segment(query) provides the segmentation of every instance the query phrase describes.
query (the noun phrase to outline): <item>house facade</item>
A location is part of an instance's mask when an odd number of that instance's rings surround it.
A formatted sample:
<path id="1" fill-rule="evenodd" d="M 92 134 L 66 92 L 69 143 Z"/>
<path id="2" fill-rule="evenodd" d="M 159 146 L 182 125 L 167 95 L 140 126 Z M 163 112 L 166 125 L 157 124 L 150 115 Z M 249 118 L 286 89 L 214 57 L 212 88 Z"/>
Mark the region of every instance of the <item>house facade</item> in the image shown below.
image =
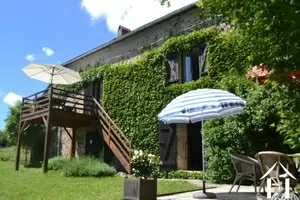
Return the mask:
<path id="1" fill-rule="evenodd" d="M 147 24 L 132 31 L 128 28 L 120 26 L 116 38 L 108 42 L 78 56 L 64 63 L 63 66 L 80 72 L 106 64 L 127 63 L 133 62 L 141 56 L 146 51 L 162 45 L 165 41 L 171 37 L 189 34 L 195 30 L 200 30 L 214 23 L 209 20 L 203 20 L 199 18 L 199 10 L 194 2 L 193 3 Z M 168 141 L 172 134 L 166 134 L 171 133 L 175 134 L 176 140 L 174 140 L 173 145 L 177 152 L 172 154 L 173 158 L 176 162 L 176 169 L 183 169 L 198 170 L 202 168 L 201 157 L 201 124 L 195 124 L 184 125 L 180 124 L 174 124 L 170 126 L 161 124 L 159 144 L 163 144 L 165 140 Z M 168 72 L 168 83 L 182 83 L 196 80 L 206 75 L 206 44 L 205 43 L 192 49 L 188 52 L 180 54 L 169 55 L 167 62 L 169 67 Z M 76 145 L 75 152 L 76 156 L 92 155 L 101 158 L 106 162 L 114 165 L 119 162 L 107 146 L 104 141 L 99 130 L 99 125 L 95 124 L 87 127 L 81 128 L 76 131 Z M 59 129 L 56 137 L 58 142 L 55 146 L 59 155 L 66 157 L 70 157 L 72 143 L 69 136 L 73 129 Z M 102 96 L 104 88 L 101 80 L 97 80 L 86 85 L 80 92 L 94 97 L 101 106 L 102 100 Z M 166 152 L 160 147 L 162 157 Z M 165 163 L 167 169 L 169 164 Z"/>

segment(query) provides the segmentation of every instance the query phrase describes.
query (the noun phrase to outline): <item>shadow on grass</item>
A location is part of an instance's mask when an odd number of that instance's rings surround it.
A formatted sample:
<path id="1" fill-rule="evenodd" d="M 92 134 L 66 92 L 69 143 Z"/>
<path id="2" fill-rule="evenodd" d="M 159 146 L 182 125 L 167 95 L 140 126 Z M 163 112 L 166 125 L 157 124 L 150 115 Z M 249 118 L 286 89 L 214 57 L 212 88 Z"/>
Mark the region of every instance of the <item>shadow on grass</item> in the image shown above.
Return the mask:
<path id="1" fill-rule="evenodd" d="M 42 166 L 42 164 L 40 163 L 25 163 L 22 165 L 26 168 L 41 168 Z"/>
<path id="2" fill-rule="evenodd" d="M 179 194 L 188 192 L 201 191 L 201 189 L 199 190 L 195 189 L 193 190 L 187 190 L 185 191 L 172 193 L 158 194 L 157 197 L 161 197 L 166 196 Z"/>
<path id="3" fill-rule="evenodd" d="M 202 190 L 200 187 L 199 189 L 195 189 L 187 190 L 179 192 L 168 193 L 162 194 L 158 194 L 157 197 L 160 197 L 173 195 L 185 193 L 190 192 L 202 191 Z M 205 189 L 212 189 L 217 187 L 208 187 Z"/>

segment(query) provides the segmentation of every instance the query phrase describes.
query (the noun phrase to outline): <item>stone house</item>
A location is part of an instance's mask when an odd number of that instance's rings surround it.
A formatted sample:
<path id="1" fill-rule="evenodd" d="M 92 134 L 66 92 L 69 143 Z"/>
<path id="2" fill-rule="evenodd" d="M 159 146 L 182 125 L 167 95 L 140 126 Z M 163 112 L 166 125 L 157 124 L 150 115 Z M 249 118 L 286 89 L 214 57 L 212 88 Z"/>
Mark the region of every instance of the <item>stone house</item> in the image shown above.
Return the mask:
<path id="1" fill-rule="evenodd" d="M 116 38 L 76 57 L 64 63 L 63 66 L 78 71 L 83 71 L 87 69 L 97 67 L 106 64 L 113 64 L 123 62 L 132 62 L 141 55 L 146 50 L 162 45 L 169 37 L 187 34 L 193 31 L 209 26 L 212 22 L 208 20 L 204 21 L 199 18 L 199 10 L 194 2 L 193 3 L 149 23 L 132 31 L 127 27 L 119 26 Z M 170 73 L 169 82 L 184 82 L 198 79 L 206 74 L 205 63 L 206 46 L 204 45 L 199 48 L 194 48 L 189 55 L 185 55 L 185 59 L 180 59 L 175 56 L 171 56 L 168 61 L 170 68 Z M 76 130 L 76 143 L 75 156 L 81 156 L 91 154 L 97 157 L 102 157 L 108 163 L 117 162 L 111 151 L 107 147 L 102 139 L 96 126 L 90 126 Z M 202 139 L 199 134 L 200 128 L 199 124 L 193 125 L 179 125 L 173 130 L 177 130 L 177 146 L 187 143 L 189 140 L 189 143 L 196 141 L 194 146 L 200 146 L 198 141 Z M 188 161 L 182 150 L 177 157 L 178 168 L 183 169 L 201 169 L 201 158 L 197 155 L 201 154 L 201 148 L 193 150 L 189 157 L 193 159 Z M 68 133 L 60 127 L 56 136 L 57 142 L 52 148 L 56 148 L 57 154 L 65 157 L 69 157 L 71 153 L 71 140 Z M 101 81 L 94 81 L 80 91 L 83 93 L 92 96 L 101 104 L 103 86 Z M 186 135 L 189 131 L 192 136 L 188 138 Z M 73 132 L 69 128 L 68 132 Z"/>

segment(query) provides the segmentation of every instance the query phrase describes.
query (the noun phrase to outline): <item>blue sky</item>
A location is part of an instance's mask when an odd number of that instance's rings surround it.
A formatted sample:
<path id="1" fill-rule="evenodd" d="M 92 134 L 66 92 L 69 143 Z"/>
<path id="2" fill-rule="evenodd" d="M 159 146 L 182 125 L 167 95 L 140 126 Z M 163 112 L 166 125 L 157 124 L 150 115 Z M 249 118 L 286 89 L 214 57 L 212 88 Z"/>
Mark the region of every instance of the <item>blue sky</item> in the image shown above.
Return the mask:
<path id="1" fill-rule="evenodd" d="M 40 63 L 55 63 L 60 64 L 69 60 L 81 54 L 114 38 L 118 25 L 122 25 L 132 29 L 136 28 L 183 6 L 195 1 L 196 0 L 174 0 L 171 8 L 162 7 L 154 0 L 111 0 L 107 1 L 103 0 L 50 0 L 46 1 L 36 0 L 10 0 L 1 2 L 0 11 L 0 43 L 1 51 L 0 56 L 1 64 L 0 85 L 0 129 L 5 128 L 4 120 L 7 116 L 9 104 L 11 105 L 22 96 L 27 96 L 44 89 L 47 84 L 27 77 L 20 69 L 31 62 Z"/>

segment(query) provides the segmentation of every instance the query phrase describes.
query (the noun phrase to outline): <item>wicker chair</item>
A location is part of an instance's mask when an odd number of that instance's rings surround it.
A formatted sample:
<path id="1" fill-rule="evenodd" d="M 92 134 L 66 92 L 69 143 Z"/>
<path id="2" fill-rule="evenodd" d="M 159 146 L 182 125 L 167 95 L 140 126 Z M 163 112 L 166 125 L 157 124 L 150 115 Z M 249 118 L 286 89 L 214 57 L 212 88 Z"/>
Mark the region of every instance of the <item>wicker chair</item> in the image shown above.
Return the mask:
<path id="1" fill-rule="evenodd" d="M 236 176 L 232 186 L 230 189 L 229 194 L 230 194 L 235 184 L 238 182 L 238 186 L 237 191 L 237 193 L 239 189 L 241 184 L 244 180 L 248 180 L 253 181 L 255 190 L 255 193 L 257 193 L 257 188 L 256 190 L 257 183 L 262 175 L 258 161 L 251 157 L 237 154 L 230 154 L 230 156 L 236 171 Z"/>
<path id="2" fill-rule="evenodd" d="M 272 151 L 264 151 L 257 153 L 255 156 L 257 159 L 260 165 L 262 173 L 264 174 L 277 162 L 279 162 L 288 169 L 288 171 L 296 178 L 300 177 L 297 175 L 297 171 L 295 163 L 292 158 L 283 153 Z M 280 182 L 286 175 L 286 174 L 283 170 L 278 164 L 268 176 L 272 181 L 272 185 L 277 186 L 279 186 Z M 260 185 L 259 192 L 261 191 L 261 188 L 265 186 L 266 182 L 266 177 L 261 183 Z M 291 179 L 291 186 L 292 188 L 296 185 L 298 181 L 296 181 L 293 179 Z"/>

